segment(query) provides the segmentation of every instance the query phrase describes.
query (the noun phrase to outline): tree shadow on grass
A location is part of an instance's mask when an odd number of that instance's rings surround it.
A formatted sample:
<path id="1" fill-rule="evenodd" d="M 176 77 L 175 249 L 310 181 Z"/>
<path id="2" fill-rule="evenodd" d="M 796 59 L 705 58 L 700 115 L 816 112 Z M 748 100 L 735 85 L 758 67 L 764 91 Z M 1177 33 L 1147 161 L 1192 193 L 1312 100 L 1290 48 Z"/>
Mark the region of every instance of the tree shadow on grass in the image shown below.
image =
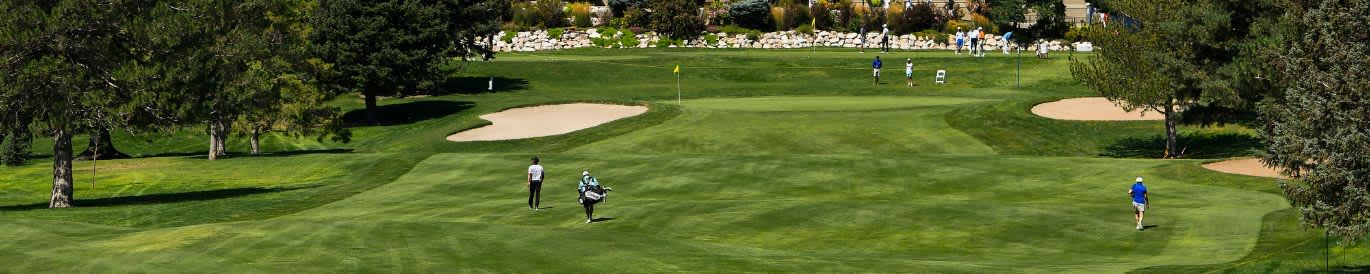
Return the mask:
<path id="1" fill-rule="evenodd" d="M 266 152 L 256 155 L 252 155 L 248 152 L 230 151 L 227 156 L 221 156 L 221 159 L 226 158 L 257 157 L 284 157 L 314 154 L 342 154 L 351 153 L 355 149 L 347 148 L 332 148 L 330 149 L 311 149 L 270 152 Z M 143 155 L 132 157 L 135 159 L 142 158 L 165 157 L 182 157 L 199 159 L 203 159 L 207 158 L 207 151 L 197 151 L 195 152 L 167 152 Z"/>
<path id="2" fill-rule="evenodd" d="M 376 112 L 377 121 L 369 123 L 366 119 L 366 109 L 353 110 L 343 114 L 342 119 L 347 127 L 361 126 L 386 126 L 408 124 L 442 117 L 463 111 L 474 107 L 476 103 L 463 101 L 462 102 L 435 100 L 429 100 L 377 106 Z"/>
<path id="3" fill-rule="evenodd" d="M 73 202 L 76 207 L 106 207 L 136 205 L 173 203 L 225 199 L 260 194 L 281 192 L 319 187 L 319 184 L 306 186 L 274 188 L 251 187 L 176 193 L 171 193 L 91 199 L 75 199 Z M 34 203 L 36 204 L 16 205 L 0 207 L 0 211 L 22 211 L 48 208 L 48 203 Z"/>
<path id="4" fill-rule="evenodd" d="M 1177 141 L 1180 152 L 1180 158 L 1226 158 L 1255 155 L 1262 145 L 1257 137 L 1244 134 L 1224 133 L 1222 134 L 1191 134 L 1178 136 Z M 1104 148 L 1099 156 L 1122 158 L 1159 158 L 1164 157 L 1166 140 L 1164 136 L 1153 136 L 1149 137 L 1132 137 L 1124 138 Z"/>
<path id="5" fill-rule="evenodd" d="M 439 84 L 432 95 L 467 94 L 493 93 L 514 91 L 526 89 L 529 83 L 526 79 L 499 77 L 493 77 L 493 89 L 490 82 L 492 78 L 488 76 L 467 76 L 465 77 L 452 77 Z"/>

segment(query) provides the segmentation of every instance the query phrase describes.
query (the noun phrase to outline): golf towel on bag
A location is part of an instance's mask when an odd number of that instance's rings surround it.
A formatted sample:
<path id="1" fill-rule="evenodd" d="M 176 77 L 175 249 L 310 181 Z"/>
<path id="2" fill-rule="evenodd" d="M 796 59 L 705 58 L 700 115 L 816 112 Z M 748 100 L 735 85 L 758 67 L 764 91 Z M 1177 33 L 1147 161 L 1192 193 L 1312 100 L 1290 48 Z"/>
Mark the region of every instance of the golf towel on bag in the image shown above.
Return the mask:
<path id="1" fill-rule="evenodd" d="M 580 194 L 580 202 L 583 204 L 591 204 L 601 202 L 607 196 L 605 190 L 594 177 L 588 175 L 584 175 L 581 180 L 578 187 L 578 190 Z"/>

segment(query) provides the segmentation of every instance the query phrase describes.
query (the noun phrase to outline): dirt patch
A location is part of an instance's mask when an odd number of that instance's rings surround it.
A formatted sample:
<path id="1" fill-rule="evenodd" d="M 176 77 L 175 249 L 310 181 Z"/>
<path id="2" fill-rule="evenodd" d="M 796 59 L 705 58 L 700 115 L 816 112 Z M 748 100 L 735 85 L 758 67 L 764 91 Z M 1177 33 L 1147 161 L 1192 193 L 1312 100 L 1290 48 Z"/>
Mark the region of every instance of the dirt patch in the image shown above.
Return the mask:
<path id="1" fill-rule="evenodd" d="M 1282 175 L 1278 169 L 1267 167 L 1261 164 L 1258 158 L 1244 158 L 1204 164 L 1203 167 L 1212 170 L 1225 173 L 1284 179 L 1289 179 Z"/>
<path id="2" fill-rule="evenodd" d="M 1067 99 L 1035 105 L 1031 110 L 1032 114 L 1048 118 L 1062 120 L 1093 121 L 1132 121 L 1163 120 L 1165 115 L 1155 112 L 1144 112 L 1140 110 L 1127 111 L 1103 97 L 1084 97 Z"/>
<path id="3" fill-rule="evenodd" d="M 552 105 L 518 108 L 483 115 L 479 118 L 491 121 L 491 125 L 464 131 L 448 136 L 447 140 L 456 142 L 510 140 L 558 135 L 592 127 L 613 121 L 642 114 L 649 109 L 643 106 L 632 106 L 600 104 L 576 103 L 570 104 Z"/>

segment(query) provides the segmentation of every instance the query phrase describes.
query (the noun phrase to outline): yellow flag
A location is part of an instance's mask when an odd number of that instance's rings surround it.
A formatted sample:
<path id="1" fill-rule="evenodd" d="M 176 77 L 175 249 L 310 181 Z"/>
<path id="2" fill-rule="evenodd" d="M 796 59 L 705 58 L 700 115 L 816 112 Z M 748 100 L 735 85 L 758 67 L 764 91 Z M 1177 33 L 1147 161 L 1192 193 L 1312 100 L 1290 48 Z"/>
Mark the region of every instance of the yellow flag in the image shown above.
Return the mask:
<path id="1" fill-rule="evenodd" d="M 812 18 L 811 21 L 811 27 L 815 28 L 816 30 L 816 18 Z"/>
<path id="2" fill-rule="evenodd" d="M 677 75 L 680 71 L 680 66 L 679 65 L 675 66 L 675 67 L 673 71 L 673 73 L 677 73 Z"/>

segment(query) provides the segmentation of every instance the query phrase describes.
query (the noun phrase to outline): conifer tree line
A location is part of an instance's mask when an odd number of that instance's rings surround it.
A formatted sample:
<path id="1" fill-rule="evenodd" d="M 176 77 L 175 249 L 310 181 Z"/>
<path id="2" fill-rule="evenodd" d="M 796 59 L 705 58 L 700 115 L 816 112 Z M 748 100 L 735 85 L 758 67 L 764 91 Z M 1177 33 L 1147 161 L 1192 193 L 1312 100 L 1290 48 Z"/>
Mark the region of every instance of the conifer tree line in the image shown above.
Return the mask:
<path id="1" fill-rule="evenodd" d="M 341 121 L 340 109 L 326 104 L 337 97 L 360 94 L 367 98 L 368 113 L 374 113 L 376 96 L 403 95 L 428 91 L 468 60 L 490 58 L 493 53 L 475 43 L 498 33 L 499 10 L 505 10 L 506 1 L 211 0 L 166 1 L 154 0 L 16 0 L 0 2 L 7 15 L 0 17 L 0 133 L 0 163 L 17 166 L 30 160 L 30 146 L 37 137 L 52 139 L 53 179 L 49 208 L 73 207 L 72 161 L 79 159 L 110 159 L 128 156 L 119 152 L 110 132 L 155 133 L 197 128 L 205 130 L 207 160 L 215 160 L 228 154 L 227 140 L 233 136 L 248 137 L 251 155 L 260 153 L 259 138 L 270 132 L 292 136 L 309 136 L 339 142 L 349 141 L 350 134 Z M 73 136 L 89 135 L 86 151 L 74 153 Z"/>

